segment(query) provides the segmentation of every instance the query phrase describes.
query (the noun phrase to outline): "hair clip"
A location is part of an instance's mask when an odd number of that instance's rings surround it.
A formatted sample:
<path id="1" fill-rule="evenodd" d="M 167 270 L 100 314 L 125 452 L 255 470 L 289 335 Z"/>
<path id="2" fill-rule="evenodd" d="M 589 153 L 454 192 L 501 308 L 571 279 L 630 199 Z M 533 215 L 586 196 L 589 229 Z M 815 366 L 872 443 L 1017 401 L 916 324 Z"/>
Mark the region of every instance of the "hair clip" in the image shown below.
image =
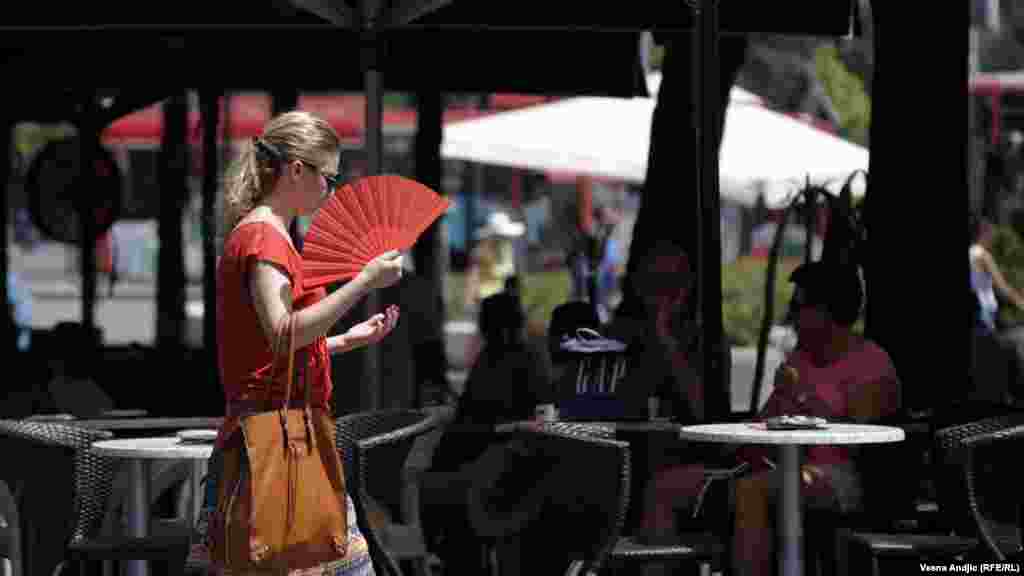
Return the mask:
<path id="1" fill-rule="evenodd" d="M 264 154 L 277 161 L 283 160 L 283 156 L 278 149 L 261 138 L 253 138 L 253 143 L 258 150 Z"/>

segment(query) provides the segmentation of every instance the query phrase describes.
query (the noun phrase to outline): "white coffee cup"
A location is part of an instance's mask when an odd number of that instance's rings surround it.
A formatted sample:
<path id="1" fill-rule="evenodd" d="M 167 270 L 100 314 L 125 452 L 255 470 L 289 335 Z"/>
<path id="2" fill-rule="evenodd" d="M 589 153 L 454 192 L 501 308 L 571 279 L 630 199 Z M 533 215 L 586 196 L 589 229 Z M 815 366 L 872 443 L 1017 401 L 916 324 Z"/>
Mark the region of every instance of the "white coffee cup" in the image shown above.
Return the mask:
<path id="1" fill-rule="evenodd" d="M 660 398 L 655 396 L 648 397 L 647 407 L 648 405 L 648 416 L 649 420 L 653 420 L 657 419 L 660 415 Z"/>
<path id="2" fill-rule="evenodd" d="M 558 418 L 558 412 L 555 404 L 544 404 L 538 405 L 535 409 L 535 416 L 541 420 L 549 422 L 556 421 Z"/>

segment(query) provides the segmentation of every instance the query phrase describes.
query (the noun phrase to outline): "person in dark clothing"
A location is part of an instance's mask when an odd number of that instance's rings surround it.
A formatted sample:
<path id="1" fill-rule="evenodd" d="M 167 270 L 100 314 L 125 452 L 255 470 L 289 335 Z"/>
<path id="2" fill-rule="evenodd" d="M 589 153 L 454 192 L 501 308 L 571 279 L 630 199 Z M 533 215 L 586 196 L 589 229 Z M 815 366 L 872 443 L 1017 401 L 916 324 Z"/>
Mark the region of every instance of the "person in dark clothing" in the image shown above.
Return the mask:
<path id="1" fill-rule="evenodd" d="M 537 405 L 550 402 L 552 397 L 550 384 L 542 368 L 544 364 L 526 344 L 524 336 L 524 317 L 517 299 L 509 293 L 500 293 L 487 298 L 482 302 L 479 322 L 485 345 L 471 370 L 463 393 L 458 402 L 455 418 L 442 438 L 434 455 L 434 464 L 451 471 L 480 456 L 490 443 L 497 439 L 494 429 L 497 424 L 533 419 Z"/>
<path id="2" fill-rule="evenodd" d="M 616 311 L 614 319 L 605 330 L 608 337 L 624 342 L 628 345 L 629 369 L 621 390 L 623 395 L 645 405 L 649 396 L 659 397 L 662 404 L 676 421 L 687 423 L 702 419 L 704 402 L 703 385 L 694 364 L 693 347 L 695 333 L 685 321 L 693 279 L 687 254 L 675 244 L 663 241 L 654 246 L 632 277 L 627 277 L 623 287 L 623 299 Z"/>
<path id="3" fill-rule="evenodd" d="M 454 419 L 444 431 L 433 455 L 430 471 L 454 474 L 448 502 L 465 502 L 459 494 L 464 493 L 473 476 L 482 473 L 478 466 L 501 466 L 506 454 L 502 437 L 495 431 L 498 424 L 534 419 L 537 405 L 552 402 L 551 386 L 541 358 L 527 346 L 524 337 L 524 316 L 515 294 L 504 292 L 483 299 L 478 323 L 485 344 L 469 374 L 463 394 L 459 398 Z M 424 531 L 444 565 L 445 574 L 478 574 L 487 570 L 481 549 L 487 544 L 475 536 L 464 510 L 455 510 L 445 504 L 424 510 Z M 529 471 L 508 465 L 508 482 L 530 486 Z"/>

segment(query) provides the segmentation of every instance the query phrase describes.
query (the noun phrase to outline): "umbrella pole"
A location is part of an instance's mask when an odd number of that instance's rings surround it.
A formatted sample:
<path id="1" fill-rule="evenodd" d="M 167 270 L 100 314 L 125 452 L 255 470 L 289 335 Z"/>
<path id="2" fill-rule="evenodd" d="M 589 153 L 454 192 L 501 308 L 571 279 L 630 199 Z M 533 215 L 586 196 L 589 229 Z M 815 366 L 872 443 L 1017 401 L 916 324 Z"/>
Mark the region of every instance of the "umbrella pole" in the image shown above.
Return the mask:
<path id="1" fill-rule="evenodd" d="M 367 176 L 376 175 L 382 172 L 382 75 L 379 69 L 379 41 L 372 31 L 367 33 L 367 37 L 363 52 L 365 65 L 366 125 L 364 139 L 367 161 Z M 364 355 L 365 369 L 362 380 L 364 388 L 364 406 L 370 410 L 376 410 L 380 407 L 381 397 L 381 367 L 379 346 L 368 346 L 363 349 Z M 370 291 L 365 300 L 367 318 L 380 310 L 379 295 L 378 291 Z"/>
<path id="2" fill-rule="evenodd" d="M 12 171 L 10 159 L 12 155 L 11 150 L 14 145 L 14 123 L 6 117 L 0 120 L 0 175 L 0 220 L 3 224 L 3 229 L 6 230 L 9 222 L 10 190 L 9 178 Z M 16 341 L 18 328 L 15 324 L 12 307 L 8 306 L 1 311 L 2 321 L 2 327 L 8 342 Z M 10 263 L 10 252 L 8 243 L 4 242 L 0 247 L 0 265 L 4 278 L 8 278 Z M 3 292 L 6 303 L 11 301 L 8 291 L 8 283 L 6 280 L 0 288 Z M 28 282 L 28 278 L 23 278 L 23 282 Z"/>
<path id="3" fill-rule="evenodd" d="M 84 199 L 75 199 L 79 204 L 78 220 L 81 251 L 80 255 L 81 291 L 82 295 L 81 306 L 82 325 L 86 333 L 92 336 L 96 323 L 95 319 L 97 272 L 96 252 L 97 232 L 91 209 L 92 205 Z M 78 185 L 85 189 L 91 189 L 94 185 L 95 170 L 91 168 L 97 159 L 94 147 L 99 140 L 95 119 L 92 112 L 87 112 L 81 126 L 79 141 L 81 153 L 79 179 Z M 87 109 L 91 110 L 92 102 L 88 102 Z"/>
<path id="4" fill-rule="evenodd" d="M 812 185 L 808 175 L 806 188 L 807 192 L 805 196 L 805 224 L 805 232 L 804 263 L 810 263 L 813 259 L 813 245 L 817 224 L 818 193 Z"/>
<path id="5" fill-rule="evenodd" d="M 222 89 L 211 89 L 200 92 L 203 160 L 202 190 L 203 268 L 203 348 L 209 358 L 209 375 L 212 381 L 219 386 L 219 371 L 217 367 L 216 344 L 216 316 L 215 312 L 216 300 L 216 251 L 215 238 L 218 230 L 215 220 L 219 170 L 218 162 L 217 131 L 220 115 L 220 100 L 223 95 Z M 225 106 L 225 117 L 228 110 Z M 224 138 L 228 138 L 226 131 Z"/>
<path id="6" fill-rule="evenodd" d="M 705 389 L 706 404 L 698 418 L 720 418 L 730 416 L 729 391 L 724 389 L 722 345 L 721 277 L 720 204 L 718 143 L 719 85 L 719 0 L 702 0 L 697 6 L 697 44 L 695 52 L 699 74 L 698 105 L 696 109 L 699 113 L 698 132 L 700 208 L 701 217 L 698 221 L 699 231 L 698 270 L 700 281 L 700 309 L 703 317 L 698 319 L 704 337 L 702 345 L 704 376 L 702 384 Z"/>

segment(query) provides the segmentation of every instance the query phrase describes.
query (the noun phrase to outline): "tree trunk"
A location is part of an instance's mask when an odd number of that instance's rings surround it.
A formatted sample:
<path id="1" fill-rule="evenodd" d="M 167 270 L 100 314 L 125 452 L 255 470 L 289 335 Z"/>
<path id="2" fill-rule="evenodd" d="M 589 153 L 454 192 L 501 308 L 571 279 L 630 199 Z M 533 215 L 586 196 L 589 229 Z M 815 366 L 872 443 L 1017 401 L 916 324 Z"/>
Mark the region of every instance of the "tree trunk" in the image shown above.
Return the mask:
<path id="1" fill-rule="evenodd" d="M 631 245 L 626 277 L 623 288 L 625 298 L 633 297 L 632 280 L 644 256 L 658 240 L 674 241 L 694 259 L 700 249 L 698 220 L 700 212 L 699 192 L 696 183 L 699 155 L 696 146 L 695 89 L 690 85 L 691 71 L 690 39 L 688 32 L 666 40 L 662 79 L 652 120 L 650 149 L 646 179 Z M 725 36 L 720 39 L 719 125 L 717 130 L 718 140 L 712 144 L 717 150 L 720 145 L 730 91 L 745 60 L 747 43 L 744 37 Z M 715 413 L 721 410 L 709 406 L 704 416 L 709 419 L 721 418 L 727 415 Z M 714 259 L 712 269 L 718 272 L 720 259 Z M 685 313 L 692 315 L 696 307 L 690 305 Z"/>
<path id="2" fill-rule="evenodd" d="M 956 375 L 969 360 L 968 332 L 961 322 L 962 316 L 948 308 L 963 302 L 963 260 L 966 246 L 960 233 L 946 233 L 963 229 L 967 183 L 966 144 L 961 123 L 952 122 L 946 129 L 940 115 L 907 112 L 921 86 L 928 86 L 929 93 L 951 95 L 941 101 L 941 109 L 952 113 L 967 107 L 967 67 L 963 61 L 967 53 L 968 35 L 963 32 L 963 21 L 970 7 L 959 3 L 935 3 L 929 7 L 928 35 L 946 40 L 929 44 L 933 52 L 927 59 L 905 49 L 909 32 L 921 28 L 920 16 L 902 9 L 898 3 L 873 2 L 875 57 L 871 135 L 870 178 L 866 201 L 867 260 L 864 264 L 867 291 L 866 333 L 890 353 L 903 384 L 904 408 L 933 407 L 942 403 L 942 387 L 961 389 L 967 384 L 962 376 L 939 382 L 928 376 L 937 366 Z M 915 152 L 926 158 L 926 167 L 915 166 Z M 918 195 L 912 191 L 931 191 L 934 195 Z"/>

